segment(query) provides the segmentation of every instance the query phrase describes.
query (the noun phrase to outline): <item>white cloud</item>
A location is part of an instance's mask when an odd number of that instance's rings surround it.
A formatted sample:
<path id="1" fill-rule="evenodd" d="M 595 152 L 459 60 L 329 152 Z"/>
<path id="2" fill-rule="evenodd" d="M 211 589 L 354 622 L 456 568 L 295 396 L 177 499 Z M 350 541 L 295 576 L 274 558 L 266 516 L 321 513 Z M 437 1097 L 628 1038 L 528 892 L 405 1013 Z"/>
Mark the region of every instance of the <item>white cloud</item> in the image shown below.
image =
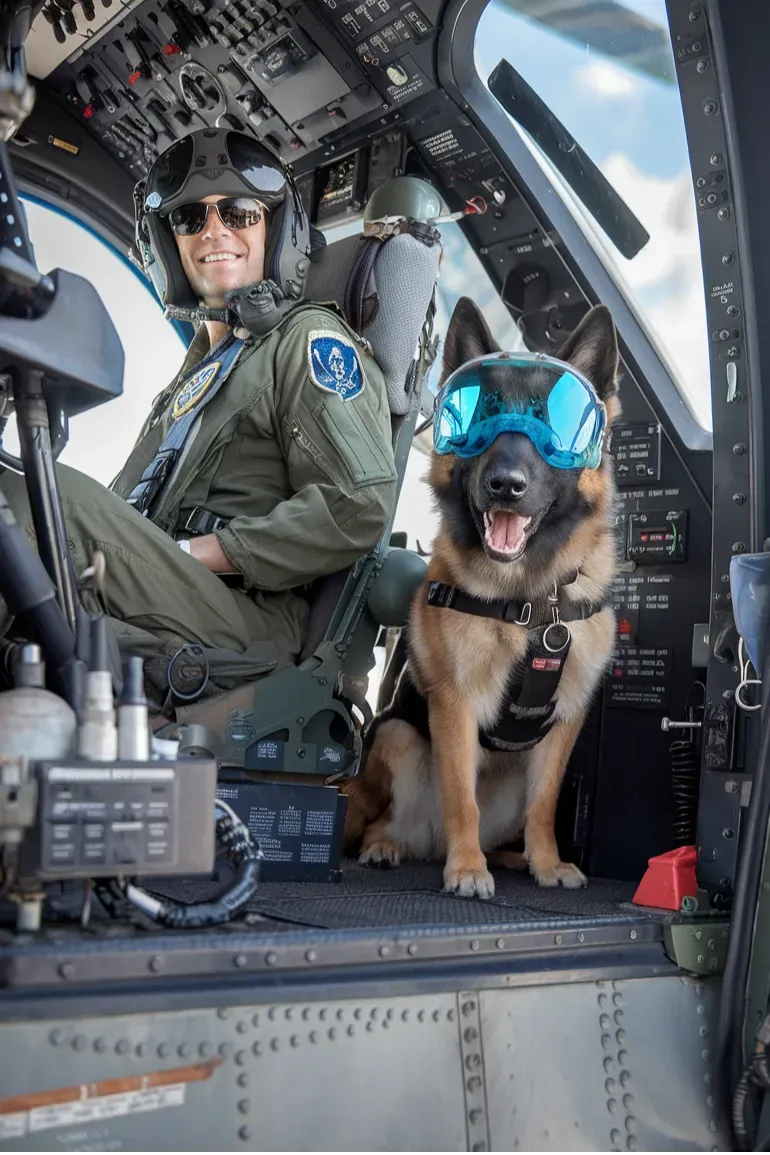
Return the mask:
<path id="1" fill-rule="evenodd" d="M 577 86 L 603 97 L 622 97 L 627 98 L 636 95 L 638 88 L 638 84 L 635 78 L 626 71 L 607 61 L 596 60 L 575 72 L 574 77 Z"/>

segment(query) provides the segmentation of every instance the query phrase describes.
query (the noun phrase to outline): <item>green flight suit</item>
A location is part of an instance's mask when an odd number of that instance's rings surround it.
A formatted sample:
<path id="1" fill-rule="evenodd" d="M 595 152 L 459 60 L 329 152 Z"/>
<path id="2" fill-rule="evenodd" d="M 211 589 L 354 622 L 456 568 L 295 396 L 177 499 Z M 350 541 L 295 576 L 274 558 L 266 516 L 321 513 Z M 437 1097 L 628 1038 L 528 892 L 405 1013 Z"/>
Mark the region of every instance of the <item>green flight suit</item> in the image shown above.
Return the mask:
<path id="1" fill-rule="evenodd" d="M 185 444 L 183 454 L 149 520 L 124 501 L 156 454 L 172 420 L 174 399 L 209 348 L 205 326 L 196 334 L 177 379 L 159 396 L 131 454 L 110 490 L 69 467 L 59 467 L 58 475 L 76 571 L 83 571 L 97 548 L 106 556 L 106 597 L 122 647 L 157 659 L 148 674 L 160 698 L 169 657 L 186 641 L 243 652 L 250 643 L 259 642 L 252 675 L 274 671 L 294 662 L 303 644 L 309 606 L 300 588 L 318 577 L 349 565 L 373 547 L 387 524 L 396 491 L 389 410 L 383 376 L 368 347 L 329 307 L 298 305 L 265 338 L 248 338 L 223 386 L 200 413 Z M 241 578 L 238 588 L 228 585 L 176 545 L 187 511 L 196 506 L 231 520 L 215 532 Z M 362 389 L 346 398 L 319 382 L 311 370 L 311 341 L 323 333 L 357 352 Z M 24 480 L 5 472 L 0 484 L 19 522 L 33 538 Z"/>

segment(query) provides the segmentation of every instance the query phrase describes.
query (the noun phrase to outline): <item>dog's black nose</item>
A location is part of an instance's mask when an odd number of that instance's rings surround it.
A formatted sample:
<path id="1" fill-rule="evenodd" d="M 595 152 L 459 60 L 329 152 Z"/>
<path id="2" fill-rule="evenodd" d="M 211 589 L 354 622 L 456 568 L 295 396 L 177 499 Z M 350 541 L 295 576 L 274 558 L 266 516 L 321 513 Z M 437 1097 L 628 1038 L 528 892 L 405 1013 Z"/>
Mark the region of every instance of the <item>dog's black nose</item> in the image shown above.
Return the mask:
<path id="1" fill-rule="evenodd" d="M 499 467 L 489 473 L 486 481 L 487 487 L 490 493 L 496 500 L 511 501 L 521 498 L 527 489 L 528 481 L 524 472 L 519 468 L 509 468 Z"/>

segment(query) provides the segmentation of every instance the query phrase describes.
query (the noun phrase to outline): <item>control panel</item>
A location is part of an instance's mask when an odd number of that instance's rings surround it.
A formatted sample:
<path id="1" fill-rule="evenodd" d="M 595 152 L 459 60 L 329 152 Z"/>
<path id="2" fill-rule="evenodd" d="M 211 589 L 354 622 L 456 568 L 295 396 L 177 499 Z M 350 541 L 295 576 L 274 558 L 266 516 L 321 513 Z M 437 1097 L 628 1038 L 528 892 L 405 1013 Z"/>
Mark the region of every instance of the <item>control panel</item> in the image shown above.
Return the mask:
<path id="1" fill-rule="evenodd" d="M 651 854 L 667 851 L 682 838 L 673 782 L 684 761 L 696 768 L 692 797 L 697 798 L 698 750 L 671 752 L 672 742 L 682 736 L 661 731 L 662 717 L 686 720 L 691 706 L 703 702 L 704 647 L 693 645 L 698 623 L 708 622 L 710 594 L 709 566 L 711 523 L 706 486 L 692 473 L 630 376 L 623 376 L 620 391 L 624 420 L 612 427 L 611 447 L 617 483 L 616 515 L 617 575 L 611 595 L 617 622 L 616 648 L 595 713 L 593 737 L 580 742 L 570 766 L 577 783 L 575 842 L 587 844 L 587 871 L 606 877 L 640 878 Z M 695 839 L 694 827 L 683 835 Z M 686 821 L 695 820 L 694 806 Z"/>
<path id="2" fill-rule="evenodd" d="M 641 483 L 660 480 L 661 426 L 655 422 L 649 423 L 633 423 L 616 425 L 612 431 L 611 446 L 616 468 L 616 478 L 618 486 L 637 485 Z"/>
<path id="3" fill-rule="evenodd" d="M 637 565 L 664 564 L 680 563 L 686 561 L 687 531 L 687 523 L 688 515 L 686 510 L 652 510 L 628 514 L 628 537 L 626 553 L 628 558 L 634 560 Z"/>
<path id="4" fill-rule="evenodd" d="M 116 765 L 76 761 L 37 765 L 38 815 L 35 838 L 24 842 L 25 869 L 41 878 L 88 878 L 209 872 L 214 862 L 214 804 L 217 770 L 214 760 L 192 759 Z"/>

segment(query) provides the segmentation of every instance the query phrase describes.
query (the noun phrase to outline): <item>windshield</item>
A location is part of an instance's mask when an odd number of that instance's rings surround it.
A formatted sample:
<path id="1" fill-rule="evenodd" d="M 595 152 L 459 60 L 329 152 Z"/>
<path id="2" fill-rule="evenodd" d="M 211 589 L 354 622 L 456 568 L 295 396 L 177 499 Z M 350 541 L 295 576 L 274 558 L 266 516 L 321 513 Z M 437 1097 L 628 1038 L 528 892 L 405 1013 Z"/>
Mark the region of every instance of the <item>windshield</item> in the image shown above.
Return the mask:
<path id="1" fill-rule="evenodd" d="M 476 68 L 485 85 L 501 60 L 507 60 L 572 135 L 650 237 L 634 255 L 625 256 L 527 133 L 516 125 L 639 317 L 701 427 L 712 429 L 707 327 L 695 204 L 684 126 L 663 0 L 607 0 L 599 6 L 592 0 L 491 0 L 479 21 L 475 43 Z"/>

